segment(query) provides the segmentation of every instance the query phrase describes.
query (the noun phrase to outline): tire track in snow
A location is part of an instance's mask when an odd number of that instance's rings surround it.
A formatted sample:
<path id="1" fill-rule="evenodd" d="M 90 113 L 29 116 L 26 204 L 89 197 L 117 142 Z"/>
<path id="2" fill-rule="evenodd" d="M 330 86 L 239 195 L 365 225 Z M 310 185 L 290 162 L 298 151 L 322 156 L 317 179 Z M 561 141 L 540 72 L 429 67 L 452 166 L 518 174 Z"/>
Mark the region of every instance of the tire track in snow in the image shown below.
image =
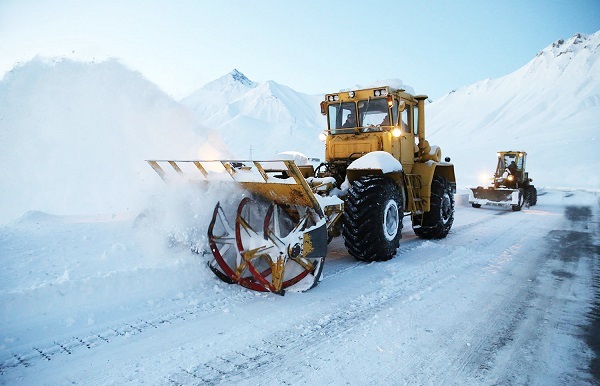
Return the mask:
<path id="1" fill-rule="evenodd" d="M 126 339 L 132 336 L 145 333 L 149 330 L 157 329 L 176 323 L 181 323 L 205 313 L 212 313 L 221 308 L 222 299 L 216 299 L 209 303 L 203 303 L 191 306 L 187 304 L 158 316 L 152 316 L 142 320 L 139 315 L 118 324 L 104 326 L 95 330 L 91 330 L 71 337 L 66 337 L 35 343 L 30 346 L 21 347 L 0 353 L 0 375 L 4 375 L 7 371 L 19 367 L 32 367 L 39 361 L 50 361 L 59 355 L 71 355 L 82 349 L 94 349 L 121 339 Z M 256 296 L 246 292 L 237 294 L 234 298 L 227 298 L 227 305 L 237 302 L 243 302 Z"/>
<path id="2" fill-rule="evenodd" d="M 239 350 L 233 354 L 222 354 L 207 362 L 203 362 L 186 369 L 182 368 L 177 372 L 168 376 L 165 380 L 171 384 L 182 385 L 192 383 L 199 380 L 206 384 L 216 384 L 226 381 L 232 384 L 246 384 L 245 376 L 249 371 L 253 374 L 274 372 L 292 375 L 298 379 L 277 379 L 277 383 L 282 384 L 288 383 L 295 384 L 302 380 L 303 372 L 297 370 L 307 367 L 316 366 L 324 361 L 319 354 L 325 346 L 361 327 L 370 325 L 376 313 L 385 309 L 391 304 L 399 301 L 403 303 L 409 302 L 455 278 L 454 272 L 447 272 L 452 268 L 467 268 L 473 263 L 464 259 L 468 252 L 465 248 L 460 247 L 448 254 L 440 247 L 437 251 L 440 255 L 436 260 L 429 261 L 410 270 L 396 269 L 392 271 L 392 275 L 384 280 L 379 290 L 353 298 L 346 298 L 335 308 L 324 315 L 320 314 L 312 317 L 302 323 L 303 329 L 300 335 L 293 326 L 273 333 L 271 339 L 264 339 L 251 346 L 251 351 Z M 237 365 L 223 374 L 209 369 L 228 369 L 228 364 L 234 362 L 235 357 L 238 361 Z M 423 248 L 435 242 L 426 241 L 409 248 L 416 249 Z M 306 342 L 318 337 L 319 342 L 308 346 Z M 257 347 L 262 348 L 258 355 L 251 354 Z M 288 341 L 285 345 L 277 345 L 278 341 Z M 344 271 L 338 274 L 344 277 Z"/>

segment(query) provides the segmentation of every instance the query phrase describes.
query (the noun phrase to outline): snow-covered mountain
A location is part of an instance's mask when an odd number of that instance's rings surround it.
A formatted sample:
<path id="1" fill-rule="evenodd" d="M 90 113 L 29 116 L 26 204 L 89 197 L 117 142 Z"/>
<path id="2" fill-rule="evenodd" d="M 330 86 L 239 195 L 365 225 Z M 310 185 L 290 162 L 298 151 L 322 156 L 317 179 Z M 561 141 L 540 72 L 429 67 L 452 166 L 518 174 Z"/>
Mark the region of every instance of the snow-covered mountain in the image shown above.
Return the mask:
<path id="1" fill-rule="evenodd" d="M 427 114 L 427 126 L 431 141 L 441 146 L 444 154 L 450 156 L 455 163 L 459 185 L 465 186 L 482 184 L 480 175 L 491 176 L 496 162 L 496 150 L 525 150 L 528 154 L 528 168 L 535 184 L 548 187 L 600 188 L 600 155 L 598 151 L 600 144 L 600 31 L 590 36 L 578 34 L 565 41 L 561 39 L 542 50 L 528 63 L 513 73 L 497 79 L 487 79 L 452 92 L 430 105 Z"/>
<path id="2" fill-rule="evenodd" d="M 98 63 L 81 63 L 68 60 L 50 61 L 36 59 L 11 71 L 0 83 L 0 222 L 19 216 L 29 210 L 41 210 L 52 213 L 68 214 L 109 213 L 139 209 L 148 182 L 154 182 L 156 175 L 143 160 L 154 158 L 182 157 L 191 158 L 216 157 L 215 148 L 224 153 L 217 136 L 207 129 L 200 127 L 192 114 L 139 74 L 126 68 L 115 60 Z"/>
<path id="3" fill-rule="evenodd" d="M 202 121 L 207 120 L 231 103 L 238 99 L 247 92 L 258 85 L 249 79 L 235 68 L 233 71 L 207 84 L 182 100 L 181 103 L 188 108 Z"/>
<path id="4" fill-rule="evenodd" d="M 322 145 L 318 140 L 318 135 L 323 129 L 325 120 L 320 113 L 319 103 L 323 96 L 303 94 L 283 85 L 270 81 L 259 84 L 250 80 L 238 70 L 233 71 L 199 89 L 188 97 L 182 100 L 182 104 L 195 113 L 199 121 L 205 126 L 217 129 L 236 157 L 246 159 L 250 157 L 254 159 L 272 158 L 279 151 L 296 150 L 312 157 L 320 157 L 323 151 Z"/>

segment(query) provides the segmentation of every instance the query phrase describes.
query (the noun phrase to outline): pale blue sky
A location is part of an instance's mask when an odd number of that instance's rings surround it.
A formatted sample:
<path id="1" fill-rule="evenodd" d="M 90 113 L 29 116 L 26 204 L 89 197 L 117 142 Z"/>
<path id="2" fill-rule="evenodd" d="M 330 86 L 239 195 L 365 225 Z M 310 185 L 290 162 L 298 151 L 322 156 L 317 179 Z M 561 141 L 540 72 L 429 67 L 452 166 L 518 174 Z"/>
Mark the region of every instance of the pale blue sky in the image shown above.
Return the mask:
<path id="1" fill-rule="evenodd" d="M 67 0 L 0 0 L 0 78 L 16 64 L 25 62 L 36 56 L 99 60 L 114 56 L 130 68 L 137 70 L 175 98 L 180 98 L 236 68 L 255 82 L 272 80 L 308 94 L 324 93 L 388 78 L 399 78 L 419 92 L 435 99 L 454 89 L 488 78 L 498 78 L 516 70 L 533 58 L 538 51 L 560 38 L 566 39 L 577 33 L 592 34 L 600 29 L 600 0 L 549 0 L 493 1 L 489 0 L 417 1 L 354 1 L 328 0 L 281 1 L 267 0 L 238 1 L 230 0 L 204 1 L 111 0 L 95 1 Z"/>

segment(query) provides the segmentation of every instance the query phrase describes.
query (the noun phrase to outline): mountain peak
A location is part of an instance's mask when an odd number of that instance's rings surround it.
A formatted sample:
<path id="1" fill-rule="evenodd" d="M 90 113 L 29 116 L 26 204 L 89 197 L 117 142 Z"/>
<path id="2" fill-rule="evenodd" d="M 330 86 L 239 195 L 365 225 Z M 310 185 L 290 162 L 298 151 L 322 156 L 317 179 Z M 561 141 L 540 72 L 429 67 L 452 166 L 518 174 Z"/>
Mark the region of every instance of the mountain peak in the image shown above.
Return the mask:
<path id="1" fill-rule="evenodd" d="M 193 98 L 195 94 L 199 92 L 201 93 L 206 91 L 211 92 L 216 92 L 220 94 L 227 95 L 230 100 L 245 92 L 250 89 L 254 88 L 258 85 L 249 79 L 242 73 L 236 69 L 235 69 L 230 72 L 211 82 L 205 85 L 200 89 L 186 98 L 187 99 L 191 97 Z"/>
<path id="2" fill-rule="evenodd" d="M 227 75 L 230 76 L 235 81 L 248 86 L 254 86 L 254 82 L 250 80 L 242 73 L 236 69 L 234 69 Z"/>
<path id="3" fill-rule="evenodd" d="M 581 50 L 585 48 L 589 48 L 587 43 L 591 42 L 591 41 L 596 34 L 589 36 L 581 33 L 577 33 L 570 38 L 565 41 L 564 39 L 560 39 L 545 48 L 537 53 L 537 57 L 544 55 L 544 54 L 549 55 L 556 57 L 569 53 L 577 53 Z"/>

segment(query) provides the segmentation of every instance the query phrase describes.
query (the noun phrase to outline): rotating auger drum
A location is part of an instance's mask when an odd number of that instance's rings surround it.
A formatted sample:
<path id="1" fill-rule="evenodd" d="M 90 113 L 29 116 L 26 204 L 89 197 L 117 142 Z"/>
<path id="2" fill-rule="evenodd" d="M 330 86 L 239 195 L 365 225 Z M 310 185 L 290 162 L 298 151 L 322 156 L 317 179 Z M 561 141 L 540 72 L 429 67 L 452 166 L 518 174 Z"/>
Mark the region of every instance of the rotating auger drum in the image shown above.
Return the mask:
<path id="1" fill-rule="evenodd" d="M 252 290 L 282 294 L 288 289 L 303 291 L 314 287 L 318 282 L 322 271 L 323 261 L 326 253 L 327 235 L 325 219 L 310 208 L 303 208 L 290 212 L 291 208 L 271 202 L 264 213 L 265 206 L 247 197 L 240 202 L 236 213 L 235 225 L 231 226 L 219 204 L 215 208 L 212 220 L 208 229 L 209 243 L 213 258 L 209 265 L 212 271 L 222 280 L 231 284 L 236 283 Z"/>

